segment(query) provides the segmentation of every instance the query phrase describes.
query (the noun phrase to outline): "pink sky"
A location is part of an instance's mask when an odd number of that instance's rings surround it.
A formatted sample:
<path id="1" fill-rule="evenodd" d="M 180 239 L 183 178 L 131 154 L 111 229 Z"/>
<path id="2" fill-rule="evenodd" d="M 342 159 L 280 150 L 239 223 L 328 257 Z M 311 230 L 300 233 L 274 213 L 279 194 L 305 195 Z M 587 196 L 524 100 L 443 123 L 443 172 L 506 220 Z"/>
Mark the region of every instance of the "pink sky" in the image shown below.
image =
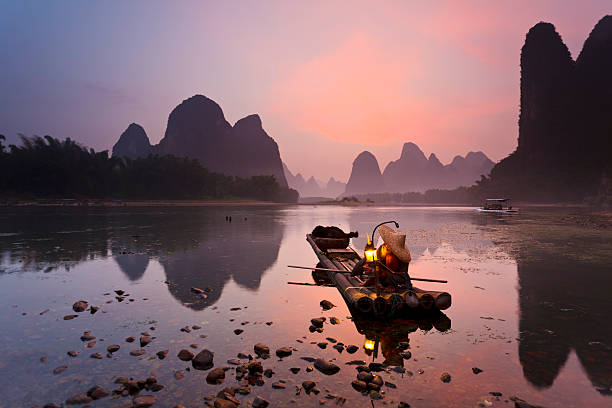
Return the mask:
<path id="1" fill-rule="evenodd" d="M 354 157 L 362 150 L 370 150 L 378 157 L 381 168 L 399 156 L 403 142 L 416 142 L 427 155 L 433 152 L 446 164 L 456 155 L 481 150 L 495 161 L 504 157 L 516 148 L 519 101 L 519 56 L 526 32 L 539 21 L 552 22 L 576 58 L 591 29 L 602 16 L 612 13 L 610 1 L 399 1 L 330 1 L 299 2 L 246 0 L 223 2 L 135 2 L 100 5 L 73 1 L 54 6 L 44 2 L 2 6 L 0 21 L 11 36 L 0 41 L 5 72 L 0 77 L 0 85 L 6 90 L 0 98 L 0 131 L 14 140 L 16 132 L 72 138 L 97 149 L 109 149 L 130 122 L 141 123 L 154 144 L 162 138 L 170 110 L 188 96 L 201 92 L 219 103 L 231 123 L 251 113 L 260 113 L 266 131 L 278 142 L 282 157 L 292 171 L 326 180 L 331 176 L 347 181 Z"/>

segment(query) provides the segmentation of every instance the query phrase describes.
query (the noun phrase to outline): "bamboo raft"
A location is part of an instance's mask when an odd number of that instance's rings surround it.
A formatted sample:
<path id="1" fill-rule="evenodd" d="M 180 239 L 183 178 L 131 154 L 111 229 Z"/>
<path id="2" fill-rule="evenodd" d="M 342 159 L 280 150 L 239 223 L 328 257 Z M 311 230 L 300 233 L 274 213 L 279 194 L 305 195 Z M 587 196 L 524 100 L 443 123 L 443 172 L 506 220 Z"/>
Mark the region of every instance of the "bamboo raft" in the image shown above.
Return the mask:
<path id="1" fill-rule="evenodd" d="M 447 309 L 451 306 L 451 296 L 448 292 L 428 291 L 413 287 L 398 288 L 397 292 L 377 294 L 374 287 L 364 287 L 364 282 L 359 276 L 351 276 L 351 272 L 356 264 L 361 260 L 360 256 L 353 248 L 339 249 L 329 248 L 323 249 L 319 247 L 311 234 L 307 234 L 307 239 L 324 268 L 334 269 L 326 272 L 329 280 L 335 285 L 351 309 L 362 314 L 389 318 L 408 313 L 429 312 L 435 312 Z"/>

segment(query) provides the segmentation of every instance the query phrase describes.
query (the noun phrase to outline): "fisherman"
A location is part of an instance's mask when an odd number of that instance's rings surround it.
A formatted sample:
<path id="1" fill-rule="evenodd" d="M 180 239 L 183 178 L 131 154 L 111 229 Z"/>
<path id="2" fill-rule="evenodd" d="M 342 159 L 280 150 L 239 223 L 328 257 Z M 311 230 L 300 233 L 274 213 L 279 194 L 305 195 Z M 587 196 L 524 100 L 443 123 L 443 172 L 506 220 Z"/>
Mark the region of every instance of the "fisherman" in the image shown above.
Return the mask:
<path id="1" fill-rule="evenodd" d="M 409 249 L 405 246 L 406 235 L 383 224 L 378 230 L 383 241 L 383 245 L 378 248 L 377 253 L 379 269 L 379 282 L 383 288 L 394 289 L 400 286 L 407 287 L 412 287 L 407 271 L 411 258 Z M 365 265 L 365 259 L 363 259 L 354 266 L 352 273 L 353 276 L 365 274 L 372 275 L 372 269 Z M 364 286 L 374 286 L 376 281 L 376 276 L 370 276 L 364 284 Z"/>

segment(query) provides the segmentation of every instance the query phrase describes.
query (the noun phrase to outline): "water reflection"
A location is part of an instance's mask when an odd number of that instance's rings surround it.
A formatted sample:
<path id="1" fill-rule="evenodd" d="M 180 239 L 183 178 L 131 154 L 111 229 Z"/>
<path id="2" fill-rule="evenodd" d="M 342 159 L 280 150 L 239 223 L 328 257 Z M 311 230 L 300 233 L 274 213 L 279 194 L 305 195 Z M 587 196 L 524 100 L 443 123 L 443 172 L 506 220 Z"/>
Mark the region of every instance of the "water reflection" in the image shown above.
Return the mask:
<path id="1" fill-rule="evenodd" d="M 536 214 L 537 218 L 527 217 L 489 220 L 481 225 L 498 225 L 502 222 L 509 226 L 494 238 L 494 242 L 502 247 L 515 258 L 517 265 L 519 310 L 519 358 L 525 378 L 537 388 L 544 389 L 552 386 L 573 350 L 593 386 L 602 395 L 612 395 L 612 347 L 610 343 L 612 328 L 606 323 L 609 317 L 612 277 L 609 261 L 609 243 L 603 234 L 599 234 L 592 230 L 559 223 L 559 217 L 554 214 Z"/>
<path id="2" fill-rule="evenodd" d="M 60 267 L 69 269 L 77 263 L 96 258 L 112 257 L 129 281 L 137 281 L 143 277 L 152 258 L 158 260 L 165 272 L 170 293 L 184 305 L 196 310 L 201 310 L 215 303 L 220 297 L 226 283 L 232 279 L 240 286 L 249 290 L 258 290 L 264 272 L 276 261 L 282 238 L 284 225 L 280 222 L 279 209 L 271 208 L 259 212 L 254 217 L 246 208 L 239 211 L 212 207 L 208 208 L 90 209 L 34 208 L 3 208 L 0 214 L 2 229 L 0 237 L 0 253 L 5 260 L 0 272 L 29 270 L 48 272 Z M 189 290 L 193 286 L 210 289 L 205 299 L 196 296 Z M 226 222 L 226 214 L 232 214 L 232 222 Z"/>
<path id="3" fill-rule="evenodd" d="M 451 326 L 451 320 L 443 313 L 438 313 L 421 316 L 413 318 L 398 318 L 386 321 L 378 319 L 368 318 L 352 313 L 352 320 L 358 332 L 364 336 L 364 351 L 375 360 L 379 357 L 379 347 L 383 360 L 383 364 L 390 366 L 397 366 L 404 367 L 404 356 L 402 355 L 409 346 L 409 334 L 415 332 L 418 328 L 426 332 L 434 328 L 441 332 L 449 330 Z"/>
<path id="4" fill-rule="evenodd" d="M 592 384 L 601 394 L 610 395 L 612 383 L 612 347 L 608 346 L 611 332 L 610 326 L 606 324 L 608 317 L 610 289 L 609 268 L 585 263 L 580 264 L 566 257 L 561 255 L 541 260 L 524 260 L 518 257 L 520 319 L 519 356 L 525 378 L 536 387 L 546 388 L 552 385 L 573 349 Z"/>

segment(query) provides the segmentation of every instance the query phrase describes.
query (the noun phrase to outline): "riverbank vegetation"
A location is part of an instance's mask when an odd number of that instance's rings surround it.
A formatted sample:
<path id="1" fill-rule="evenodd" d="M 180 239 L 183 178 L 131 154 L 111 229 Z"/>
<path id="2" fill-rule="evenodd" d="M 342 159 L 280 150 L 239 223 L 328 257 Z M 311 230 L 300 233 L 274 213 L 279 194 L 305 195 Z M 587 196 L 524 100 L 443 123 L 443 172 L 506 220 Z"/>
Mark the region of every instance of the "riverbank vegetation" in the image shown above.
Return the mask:
<path id="1" fill-rule="evenodd" d="M 163 156 L 151 155 L 145 158 L 133 159 L 109 157 L 107 151 L 98 152 L 84 147 L 69 138 L 62 141 L 52 137 L 22 137 L 22 145 L 3 146 L 4 137 L 0 136 L 0 197 L 9 198 L 100 198 L 157 200 L 162 199 L 184 200 L 241 198 L 254 200 L 284 202 L 297 202 L 298 194 L 295 190 L 281 187 L 272 176 L 257 176 L 244 179 L 210 172 L 196 160 L 168 155 Z"/>

